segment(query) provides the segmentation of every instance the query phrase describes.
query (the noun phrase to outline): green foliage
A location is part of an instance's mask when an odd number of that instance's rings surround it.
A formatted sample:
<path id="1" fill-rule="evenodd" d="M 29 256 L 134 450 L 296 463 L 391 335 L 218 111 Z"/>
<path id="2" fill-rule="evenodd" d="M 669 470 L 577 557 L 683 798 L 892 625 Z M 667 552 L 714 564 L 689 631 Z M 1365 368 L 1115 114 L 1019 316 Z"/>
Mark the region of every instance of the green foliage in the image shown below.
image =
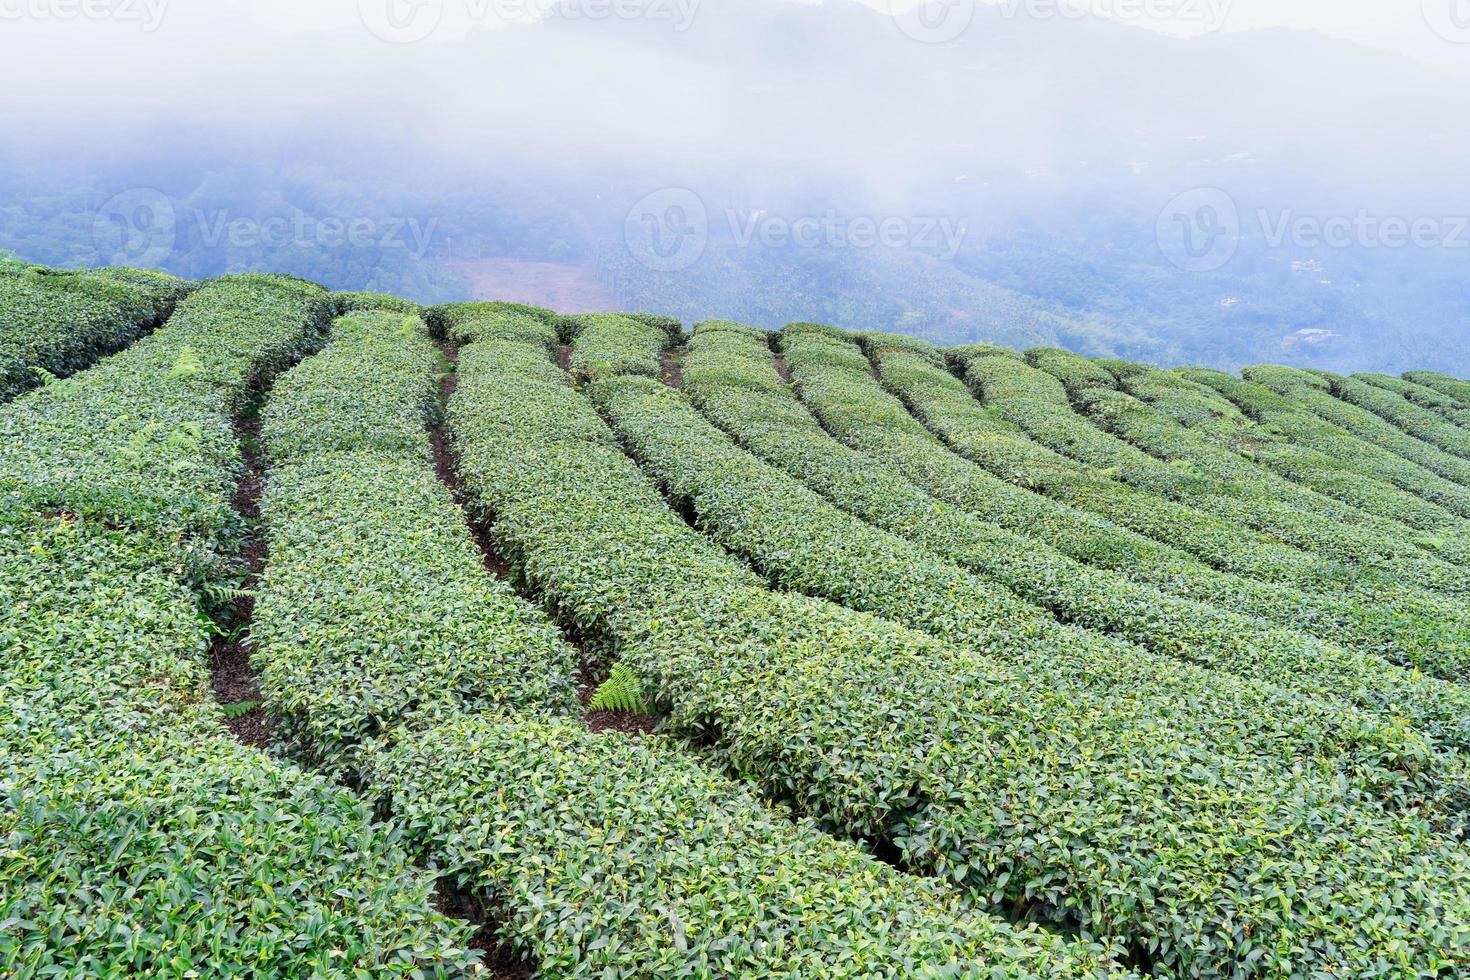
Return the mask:
<path id="1" fill-rule="evenodd" d="M 1034 449 L 1050 450 L 1051 459 L 1032 461 L 1053 469 L 1057 463 L 1091 468 L 1092 478 L 1059 479 L 1042 469 L 1035 484 L 1047 494 L 1195 554 L 1220 569 L 1303 588 L 1318 588 L 1360 583 L 1365 576 L 1344 563 L 1381 565 L 1390 581 L 1409 575 L 1429 586 L 1459 574 L 1406 541 L 1401 529 L 1380 526 L 1359 530 L 1358 521 L 1328 501 L 1259 492 L 1255 483 L 1226 481 L 1209 471 L 1192 474 L 1170 466 L 1108 430 L 1115 417 L 1133 410 L 1131 402 L 1117 392 L 1114 376 L 1083 358 L 1064 351 L 1032 351 L 1027 357 L 1039 367 L 990 356 L 974 358 L 963 366 L 965 380 L 983 404 L 997 409 Z M 958 450 L 986 466 L 985 446 L 955 443 Z M 1430 526 L 1443 526 L 1430 515 Z"/>
<path id="2" fill-rule="evenodd" d="M 431 722 L 449 711 L 478 712 L 513 706 L 548 714 L 570 714 L 577 708 L 572 675 L 576 655 L 536 611 L 487 572 L 456 503 L 435 475 L 425 423 L 425 405 L 435 397 L 436 351 L 421 329 L 403 330 L 418 319 L 381 312 L 360 313 L 335 321 L 326 349 L 285 374 L 275 385 L 262 419 L 263 438 L 274 466 L 262 506 L 271 549 L 252 631 L 262 692 L 280 721 L 280 736 L 296 754 L 338 772 L 354 767 L 362 746 L 387 730 Z"/>
<path id="3" fill-rule="evenodd" d="M 418 317 L 422 315 L 422 308 L 417 303 L 384 293 L 360 291 L 334 292 L 332 299 L 335 305 L 336 314 L 340 317 L 359 312 L 386 312 L 397 313 Z"/>
<path id="4" fill-rule="evenodd" d="M 494 302 L 477 302 L 437 307 L 429 311 L 429 324 L 434 335 L 454 344 L 464 344 L 483 339 L 518 339 L 553 347 L 559 342 L 556 325 L 560 318 L 551 311 L 512 303 Z"/>
<path id="5" fill-rule="evenodd" d="M 467 487 L 481 506 L 496 513 L 496 531 L 545 601 L 584 635 L 611 638 L 641 684 L 659 677 L 657 690 L 673 696 L 675 711 L 687 710 L 679 727 L 688 734 L 712 733 L 740 720 L 724 711 L 701 713 L 700 702 L 680 707 L 684 692 L 695 697 L 695 674 L 661 675 L 656 667 L 672 655 L 687 664 L 686 644 L 676 638 L 666 645 L 649 637 L 670 625 L 668 617 L 738 621 L 741 607 L 752 598 L 767 595 L 753 575 L 665 509 L 656 489 L 618 449 L 612 435 L 541 344 L 488 340 L 469 345 L 460 356 L 460 385 L 449 409 Z M 825 972 L 845 975 L 904 962 L 902 948 L 913 937 L 948 929 L 941 920 L 899 912 L 899 897 L 858 885 L 841 897 L 842 909 L 814 917 L 815 937 L 788 926 L 794 963 L 819 962 L 817 949 L 844 943 L 848 921 L 858 933 L 879 931 L 886 937 L 867 954 L 828 961 Z M 776 678 L 752 677 L 749 664 L 774 653 L 756 633 L 719 635 L 717 656 L 707 647 L 697 655 L 705 674 L 778 712 L 786 690 L 778 678 L 792 665 L 775 663 Z M 806 882 L 805 858 L 790 866 L 802 877 L 775 906 L 743 891 L 767 879 L 723 861 L 713 866 L 748 884 L 737 890 L 719 885 L 720 903 L 747 910 L 760 931 L 790 915 L 788 902 L 822 908 L 825 886 Z M 1036 947 L 1036 933 L 1011 934 L 996 920 L 978 915 L 971 921 L 989 937 L 985 961 L 1005 977 L 1055 947 Z M 631 839 L 679 861 L 697 838 L 675 826 L 665 840 L 660 818 Z M 682 793 L 654 788 L 619 792 L 610 801 L 619 810 L 667 799 L 698 814 L 709 809 Z M 703 956 L 748 955 L 746 942 L 726 939 L 728 926 L 711 926 L 690 942 L 690 953 Z M 629 966 L 667 955 L 659 941 L 645 954 L 646 941 L 618 945 Z M 906 796 L 897 772 L 876 792 Z M 640 822 L 619 818 L 619 841 L 627 840 Z M 815 636 L 805 646 L 785 645 L 786 654 L 822 649 Z M 909 923 L 897 933 L 877 928 L 897 916 Z M 578 801 L 602 799 L 604 792 L 579 791 L 568 795 Z M 932 952 L 921 957 L 924 964 L 943 965 L 948 958 Z M 870 838 L 878 827 L 844 827 Z M 1074 947 L 1066 947 L 1065 963 L 1084 955 Z M 778 836 L 771 846 L 788 849 L 795 845 Z M 641 906 L 646 893 L 642 885 L 632 893 Z M 870 803 L 859 806 L 865 820 L 874 812 Z M 1077 969 L 1055 965 L 1041 975 Z M 398 798 L 408 807 L 419 793 Z M 726 758 L 741 770 L 738 754 Z M 793 787 L 806 784 L 793 772 Z"/>
<path id="6" fill-rule="evenodd" d="M 63 510 L 227 549 L 243 528 L 229 501 L 239 473 L 239 446 L 231 420 L 248 403 L 253 389 L 319 343 L 330 310 L 323 289 L 283 278 L 251 275 L 215 280 L 184 299 L 165 327 L 92 368 L 0 408 L 0 491 L 17 494 L 38 510 Z"/>
<path id="7" fill-rule="evenodd" d="M 1442 506 L 1462 518 L 1470 514 L 1470 461 L 1470 435 L 1439 420 L 1401 398 L 1359 381 L 1326 372 L 1309 372 L 1266 366 L 1244 370 L 1246 379 L 1257 381 L 1302 404 L 1327 425 L 1305 424 L 1300 416 L 1293 416 L 1290 432 L 1323 448 L 1333 444 L 1388 482 Z M 1441 527 L 1452 527 L 1464 536 L 1470 528 L 1464 521 L 1445 521 Z"/>
<path id="8" fill-rule="evenodd" d="M 1215 388 L 1254 421 L 1287 440 L 1345 462 L 1364 477 L 1379 480 L 1463 517 L 1470 502 L 1470 489 L 1453 481 L 1470 478 L 1470 461 L 1454 460 L 1409 437 L 1364 409 L 1333 398 L 1321 377 L 1287 367 L 1247 367 L 1243 380 L 1224 375 L 1228 383 L 1219 386 L 1213 373 L 1187 369 L 1179 373 L 1187 379 Z M 1374 439 L 1417 445 L 1423 452 L 1421 460 L 1444 464 L 1444 473 L 1431 471 L 1374 443 Z M 1467 591 L 1462 581 L 1459 591 Z"/>
<path id="9" fill-rule="evenodd" d="M 711 332 L 699 325 L 685 363 L 684 390 L 712 420 L 754 454 L 780 468 L 849 513 L 1004 586 L 1064 620 L 1132 641 L 1157 653 L 1363 708 L 1392 720 L 1408 717 L 1426 733 L 1455 747 L 1470 748 L 1470 693 L 1438 681 L 1414 677 L 1384 661 L 1215 606 L 1178 597 L 1112 572 L 1080 564 L 1038 540 L 982 521 L 950 504 L 923 493 L 881 460 L 858 453 L 830 437 L 777 377 L 764 339 L 751 333 Z M 1022 616 L 1014 606 L 985 615 L 954 616 L 934 628 L 950 632 L 960 625 L 991 620 L 1036 621 L 1035 611 Z M 862 584 L 852 570 L 820 586 L 851 590 L 852 602 L 869 603 L 883 590 Z M 1058 642 L 1043 625 L 1037 633 L 995 648 L 1018 651 L 1047 635 L 1037 648 L 1048 660 Z M 730 498 L 738 504 L 753 497 L 777 499 L 790 509 L 798 497 L 790 488 L 767 487 Z M 780 523 L 781 560 L 789 560 L 793 538 L 814 522 Z M 1125 648 L 1096 646 L 1106 665 L 1137 656 Z M 1255 710 L 1263 717 L 1292 712 L 1290 706 L 1262 704 Z M 687 466 L 695 455 L 682 448 L 673 453 L 677 465 Z M 1329 716 L 1322 723 L 1330 728 L 1359 726 Z M 979 591 L 959 588 L 967 598 L 953 601 L 962 609 Z M 1161 678 L 1177 672 L 1156 665 L 1149 669 Z M 1090 673 L 1100 671 L 1096 665 L 1078 665 Z M 849 541 L 863 540 L 857 528 Z M 677 428 L 666 419 L 661 430 Z M 728 466 L 720 479 L 732 480 Z"/>
<path id="10" fill-rule="evenodd" d="M 152 535 L 110 530 L 90 521 L 30 515 L 13 499 L 0 510 L 0 784 L 0 968 L 19 976 L 226 975 L 242 977 L 351 976 L 361 968 L 385 976 L 457 976 L 467 967 L 467 932 L 430 909 L 430 883 L 413 868 L 394 831 L 373 823 L 366 808 L 341 790 L 235 742 L 220 722 L 225 713 L 209 695 L 206 620 L 190 592 L 178 581 L 171 546 Z"/>
<path id="11" fill-rule="evenodd" d="M 644 698 L 641 682 L 625 663 L 613 664 L 607 679 L 595 691 L 588 706 L 591 710 L 638 714 L 649 714 L 652 710 Z"/>
<path id="12" fill-rule="evenodd" d="M 563 336 L 574 338 L 569 368 L 577 379 L 584 382 L 603 377 L 635 373 L 657 378 L 661 372 L 663 351 L 681 340 L 682 328 L 676 321 L 648 323 L 646 318 L 617 314 L 587 314 L 566 318 L 573 325 L 570 330 L 564 329 Z"/>
<path id="13" fill-rule="evenodd" d="M 278 463 L 317 453 L 365 451 L 428 461 L 430 450 L 425 429 L 438 415 L 437 352 L 418 317 L 394 312 L 359 312 L 335 320 L 329 328 L 331 356 L 312 356 L 277 380 L 262 419 L 262 434 L 268 459 Z"/>
<path id="14" fill-rule="evenodd" d="M 1430 387 L 1408 379 L 1373 373 L 1359 373 L 1352 375 L 1354 379 L 1398 395 L 1411 404 L 1462 428 L 1470 425 L 1470 408 L 1456 398 Z M 1428 421 L 1424 416 L 1416 416 L 1417 420 Z"/>
<path id="15" fill-rule="evenodd" d="M 197 375 L 203 370 L 204 366 L 202 361 L 193 347 L 185 345 L 179 352 L 173 367 L 166 376 L 170 380 L 176 381 L 189 379 Z"/>
<path id="16" fill-rule="evenodd" d="M 1413 962 L 1464 960 L 1465 911 L 1466 859 L 1413 808 L 1389 813 L 1358 779 L 1342 779 L 1332 751 L 1308 763 L 1291 748 L 1271 763 L 1268 746 L 1281 744 L 1223 704 L 1248 687 L 1225 680 L 1191 700 L 1161 701 L 1141 671 L 1106 698 L 1075 666 L 1046 670 L 1040 657 L 1006 663 L 875 618 L 801 596 L 769 592 L 669 510 L 539 346 L 487 341 L 464 350 L 451 418 L 467 484 L 546 601 L 585 633 L 605 636 L 669 715 L 668 727 L 709 745 L 730 767 L 839 833 L 891 843 L 909 868 L 954 881 L 981 902 L 1026 910 L 1117 949 L 1136 942 L 1160 969 L 1209 977 L 1244 972 L 1391 972 Z M 744 463 L 704 456 L 703 443 L 689 439 L 660 455 L 658 468 L 670 490 L 693 501 L 700 524 L 774 575 L 801 566 L 785 582 L 802 589 L 838 588 L 869 559 L 878 564 L 849 588 L 923 612 L 1005 637 L 1009 620 L 986 614 L 1009 606 L 954 608 L 977 584 L 847 524 L 810 523 L 827 544 L 819 559 L 782 507 L 791 485 L 753 487 Z M 652 412 L 680 397 L 647 378 L 599 380 L 592 390 L 640 458 L 672 438 L 671 416 Z M 1406 901 L 1369 930 L 1352 925 L 1360 898 L 1387 890 Z M 1223 924 L 1238 914 L 1254 923 L 1248 935 Z M 1045 621 L 1022 619 L 1009 634 L 1018 638 Z"/>
<path id="17" fill-rule="evenodd" d="M 574 708 L 571 653 L 534 611 L 486 576 L 462 520 L 422 458 L 405 448 L 378 456 L 307 449 L 279 461 L 266 495 L 271 551 L 255 632 L 268 698 L 285 707 L 295 743 L 335 766 L 346 754 L 366 789 L 383 794 L 407 838 L 429 860 L 449 869 L 498 916 L 504 935 L 546 975 L 692 975 L 857 976 L 891 973 L 916 962 L 959 972 L 1004 950 L 1003 976 L 1090 977 L 1096 957 L 1049 937 L 971 914 L 938 884 L 914 882 L 806 825 L 794 826 L 739 787 L 658 741 L 600 737 L 551 716 Z M 265 413 L 266 441 L 323 426 L 376 428 L 412 417 L 412 398 L 429 366 L 408 367 L 388 347 L 415 348 L 381 317 L 365 325 L 376 341 L 339 329 L 327 349 L 282 379 Z M 350 384 L 361 361 L 377 362 L 384 397 L 335 418 L 321 389 Z"/>
<path id="18" fill-rule="evenodd" d="M 1447 396 L 1462 405 L 1470 405 L 1470 383 L 1435 371 L 1409 371 L 1403 375 L 1405 380 L 1423 386 Z"/>
<path id="19" fill-rule="evenodd" d="M 167 318 L 177 301 L 190 291 L 192 284 L 162 274 L 125 269 L 61 272 L 9 261 L 0 263 L 0 403 L 53 378 L 64 377 L 129 344 Z"/>
<path id="20" fill-rule="evenodd" d="M 368 777 L 391 792 L 391 805 L 411 837 L 421 840 L 476 893 L 487 895 L 506 923 L 502 935 L 536 962 L 543 976 L 851 978 L 889 975 L 1054 979 L 1118 975 L 1073 943 L 971 912 L 942 885 L 901 874 L 811 825 L 767 809 L 745 788 L 705 771 L 687 754 L 653 736 L 637 740 L 594 735 L 577 724 L 456 718 L 376 758 Z"/>
<path id="21" fill-rule="evenodd" d="M 1029 439 L 997 405 L 980 406 L 962 382 L 927 361 L 895 350 L 874 350 L 883 384 L 903 401 L 884 396 L 849 342 L 795 331 L 786 335 L 788 358 L 801 381 L 806 401 L 841 439 L 892 466 L 931 493 L 1032 540 L 1039 539 L 1072 557 L 1177 595 L 1252 614 L 1291 628 L 1301 628 L 1349 645 L 1456 678 L 1470 635 L 1464 607 L 1458 602 L 1364 568 L 1311 561 L 1275 546 L 1245 547 L 1249 539 L 1232 526 L 1195 511 L 1182 511 L 1140 487 L 1128 486 Z M 1094 412 L 1087 420 L 1158 454 L 1163 461 L 1196 463 L 1193 473 L 1226 474 L 1242 494 L 1289 499 L 1292 494 L 1270 486 L 1268 476 L 1227 450 L 1190 443 L 1188 432 L 1142 403 L 1131 399 L 1126 411 Z M 992 375 L 1008 371 L 1034 378 L 1031 368 L 994 352 L 980 355 Z M 1210 555 L 1241 574 L 1224 573 L 1159 542 L 1160 537 Z M 1297 511 L 1292 517 L 1326 546 L 1335 539 L 1328 525 Z M 1398 536 L 1377 535 L 1418 566 L 1425 556 Z M 1113 389 L 1087 388 L 1079 396 L 1079 407 L 1124 394 Z M 1356 536 L 1367 532 L 1361 515 L 1337 520 Z M 1049 501 L 1021 494 L 999 480 L 1045 492 Z M 1295 570 L 1309 573 L 1301 585 L 1274 581 Z M 953 449 L 948 453 L 915 423 L 915 416 Z M 1086 511 L 1117 517 L 1121 524 L 1086 519 Z M 951 362 L 963 370 L 965 354 L 951 351 Z M 1349 546 L 1361 554 L 1363 541 L 1355 536 Z M 1169 485 L 1182 485 L 1177 473 L 1167 475 Z M 1258 518 L 1270 507 L 1246 508 Z M 955 460 L 956 452 L 984 470 Z M 1145 538 L 1122 523 L 1154 535 Z"/>
<path id="22" fill-rule="evenodd" d="M 1469 429 L 1470 387 L 1438 375 L 1401 379 L 1255 368 L 1248 378 L 1082 358 L 1061 349 L 941 348 L 907 337 L 796 324 L 773 336 L 726 321 L 701 324 L 684 359 L 682 392 L 657 383 L 665 350 L 686 340 L 679 320 L 646 314 L 558 315 L 508 302 L 421 308 L 382 294 L 335 294 L 287 277 L 237 276 L 204 284 L 142 340 L 188 286 L 133 269 L 70 274 L 0 262 L 0 327 L 62 309 L 78 324 L 135 324 L 73 345 L 72 366 L 25 365 L 27 394 L 0 408 L 0 923 L 0 968 L 20 975 L 453 976 L 471 970 L 466 928 L 439 915 L 411 858 L 451 876 L 490 912 L 503 939 L 547 976 L 1101 977 L 1127 956 L 1162 977 L 1447 976 L 1470 972 L 1470 857 L 1464 853 L 1470 692 L 1378 656 L 1449 678 L 1470 677 Z M 205 664 L 215 606 L 255 598 L 251 650 L 278 739 L 313 775 L 236 744 L 221 725 L 263 705 L 214 703 Z M 301 360 L 277 381 L 262 415 L 269 561 L 257 589 L 221 567 L 245 524 L 231 506 L 242 450 L 231 418 L 255 407 L 258 387 Z M 429 335 L 463 347 L 449 418 L 466 494 L 542 607 L 492 576 L 429 450 L 444 362 Z M 593 709 L 665 712 L 667 736 L 592 735 L 576 718 L 575 654 L 546 614 L 616 659 Z M 843 837 L 894 856 L 895 871 Z M 795 380 L 775 375 L 774 340 Z"/>

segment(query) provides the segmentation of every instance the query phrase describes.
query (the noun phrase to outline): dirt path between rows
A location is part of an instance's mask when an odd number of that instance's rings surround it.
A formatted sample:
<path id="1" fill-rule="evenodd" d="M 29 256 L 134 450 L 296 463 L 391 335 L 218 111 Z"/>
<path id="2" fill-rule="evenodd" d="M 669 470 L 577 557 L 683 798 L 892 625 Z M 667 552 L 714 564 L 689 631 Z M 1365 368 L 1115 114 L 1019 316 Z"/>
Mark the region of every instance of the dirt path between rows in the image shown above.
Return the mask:
<path id="1" fill-rule="evenodd" d="M 269 743 L 270 728 L 255 674 L 249 659 L 249 629 L 254 609 L 253 590 L 257 587 L 266 556 L 266 541 L 260 521 L 260 502 L 266 478 L 260 455 L 260 430 L 259 409 L 264 399 L 262 392 L 233 424 L 241 447 L 244 471 L 232 501 L 234 509 L 248 521 L 250 530 L 244 546 L 237 559 L 242 593 L 216 614 L 220 633 L 213 638 L 210 649 L 211 685 L 217 700 L 228 712 L 225 722 L 232 734 L 244 744 L 263 749 Z"/>
<path id="2" fill-rule="evenodd" d="M 496 544 L 487 527 L 472 516 L 473 512 L 467 505 L 450 441 L 445 414 L 457 384 L 458 347 L 445 342 L 436 342 L 445 361 L 439 390 L 440 422 L 429 433 L 436 474 L 459 506 L 469 529 L 479 548 L 484 567 L 498 579 L 511 580 L 512 568 Z M 470 893 L 450 886 L 448 879 L 441 879 L 439 893 L 441 910 L 455 918 L 471 923 L 477 930 L 469 945 L 481 954 L 481 963 L 491 980 L 528 980 L 536 974 L 533 965 L 522 960 L 497 936 L 498 924 Z"/>
<path id="3" fill-rule="evenodd" d="M 675 389 L 682 388 L 682 364 L 687 348 L 671 348 L 664 351 L 661 362 L 662 369 L 660 379 L 665 385 Z"/>

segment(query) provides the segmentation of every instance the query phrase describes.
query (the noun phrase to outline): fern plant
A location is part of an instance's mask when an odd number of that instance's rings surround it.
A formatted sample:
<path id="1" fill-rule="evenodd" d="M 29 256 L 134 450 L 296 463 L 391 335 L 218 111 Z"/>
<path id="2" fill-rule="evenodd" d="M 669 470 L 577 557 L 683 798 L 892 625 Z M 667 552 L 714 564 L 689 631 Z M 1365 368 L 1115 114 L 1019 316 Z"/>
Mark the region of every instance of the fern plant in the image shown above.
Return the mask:
<path id="1" fill-rule="evenodd" d="M 261 702 L 253 700 L 221 705 L 221 711 L 227 719 L 233 720 L 242 718 L 261 706 Z"/>
<path id="2" fill-rule="evenodd" d="M 621 713 L 650 714 L 651 709 L 644 697 L 641 683 L 631 669 L 624 664 L 620 663 L 613 666 L 608 677 L 598 688 L 589 702 L 589 709 Z"/>
<path id="3" fill-rule="evenodd" d="M 168 372 L 167 377 L 172 380 L 182 380 L 190 378 L 202 371 L 204 366 L 199 354 L 194 347 L 187 345 L 181 349 L 178 357 L 172 369 Z"/>

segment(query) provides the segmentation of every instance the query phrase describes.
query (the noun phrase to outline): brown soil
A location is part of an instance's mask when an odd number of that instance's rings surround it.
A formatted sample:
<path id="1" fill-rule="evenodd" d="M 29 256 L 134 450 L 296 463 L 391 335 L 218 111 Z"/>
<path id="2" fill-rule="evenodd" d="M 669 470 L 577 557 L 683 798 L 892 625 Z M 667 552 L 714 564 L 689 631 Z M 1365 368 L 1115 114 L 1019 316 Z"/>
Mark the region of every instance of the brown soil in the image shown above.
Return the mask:
<path id="1" fill-rule="evenodd" d="M 792 374 L 784 358 L 777 354 L 774 359 L 775 369 L 784 382 L 790 383 L 792 379 Z"/>
<path id="2" fill-rule="evenodd" d="M 598 685 L 588 659 L 584 654 L 580 660 L 578 680 L 578 695 L 584 708 L 583 718 L 589 729 L 595 733 L 611 731 L 630 736 L 639 736 L 653 733 L 662 721 L 660 716 L 589 710 L 585 709 Z"/>
<path id="3" fill-rule="evenodd" d="M 584 713 L 584 721 L 593 733 L 616 732 L 631 737 L 641 736 L 651 734 L 657 729 L 662 719 L 656 716 L 600 711 L 589 711 Z"/>
<path id="4" fill-rule="evenodd" d="M 498 578 L 509 581 L 512 577 L 512 567 L 484 523 L 471 517 L 459 475 L 457 463 L 446 424 L 442 422 L 430 432 L 432 451 L 438 478 L 449 489 L 465 515 L 469 530 L 479 546 L 485 568 Z M 441 380 L 440 395 L 441 417 L 457 386 L 457 375 L 454 370 L 458 357 L 458 347 L 446 343 L 439 346 L 449 365 Z"/>
<path id="5" fill-rule="evenodd" d="M 269 742 L 269 720 L 260 704 L 261 695 L 249 658 L 248 628 L 253 615 L 254 595 L 247 594 L 236 599 L 227 606 L 219 624 L 222 634 L 215 636 L 211 644 L 211 684 L 219 704 L 228 705 L 255 702 L 257 706 L 242 716 L 224 720 L 232 734 L 244 744 L 263 749 Z M 263 532 L 259 525 L 260 501 L 265 479 L 263 467 L 259 458 L 259 420 L 252 415 L 235 420 L 235 429 L 240 442 L 245 471 L 237 487 L 233 507 L 252 524 L 252 530 L 237 561 L 244 574 L 244 589 L 248 591 L 256 587 L 264 565 L 266 548 Z"/>
<path id="6" fill-rule="evenodd" d="M 570 345 L 562 344 L 558 346 L 557 359 L 559 365 L 563 371 L 570 371 L 572 350 Z"/>
<path id="7" fill-rule="evenodd" d="M 528 980 L 536 974 L 532 965 L 517 957 L 511 948 L 497 937 L 494 924 L 478 901 L 471 895 L 453 887 L 447 879 L 440 879 L 436 905 L 444 914 L 469 923 L 477 929 L 468 946 L 481 954 L 481 964 L 490 980 Z"/>
<path id="8" fill-rule="evenodd" d="M 662 357 L 662 370 L 660 379 L 665 385 L 678 390 L 682 384 L 682 362 L 685 352 L 685 348 L 674 348 L 665 351 Z"/>

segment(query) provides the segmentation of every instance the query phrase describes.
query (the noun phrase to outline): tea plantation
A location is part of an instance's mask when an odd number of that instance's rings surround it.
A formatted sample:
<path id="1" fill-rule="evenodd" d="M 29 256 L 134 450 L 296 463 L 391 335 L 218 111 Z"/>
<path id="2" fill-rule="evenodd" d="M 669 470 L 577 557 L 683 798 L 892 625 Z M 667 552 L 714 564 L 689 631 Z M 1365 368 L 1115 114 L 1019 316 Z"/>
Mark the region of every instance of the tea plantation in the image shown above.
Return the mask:
<path id="1" fill-rule="evenodd" d="M 1232 374 L 977 345 L 945 349 L 908 337 L 796 322 L 778 331 L 633 313 L 571 314 L 495 301 L 436 307 L 256 273 L 192 283 L 131 269 L 68 272 L 11 264 L 0 271 L 0 977 L 1172 978 L 1421 978 L 1470 976 L 1470 383 L 1431 371 L 1347 376 L 1270 365 Z"/>

